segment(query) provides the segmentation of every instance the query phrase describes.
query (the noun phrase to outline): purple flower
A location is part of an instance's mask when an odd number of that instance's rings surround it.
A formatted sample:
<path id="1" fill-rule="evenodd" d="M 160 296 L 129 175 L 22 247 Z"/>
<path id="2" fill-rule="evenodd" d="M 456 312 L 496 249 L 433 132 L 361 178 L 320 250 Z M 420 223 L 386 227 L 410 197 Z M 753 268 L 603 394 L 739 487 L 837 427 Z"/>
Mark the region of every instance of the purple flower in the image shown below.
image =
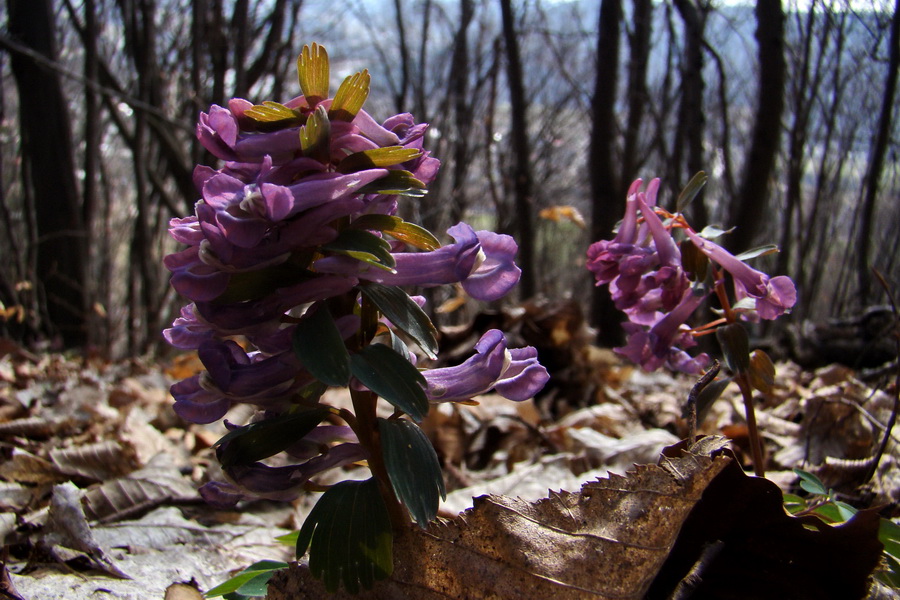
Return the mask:
<path id="1" fill-rule="evenodd" d="M 756 312 L 762 319 L 773 320 L 790 310 L 797 301 L 796 289 L 790 277 L 780 276 L 772 278 L 765 274 L 752 268 L 720 246 L 699 236 L 689 229 L 684 230 L 697 248 L 725 270 L 729 272 L 734 280 L 735 288 L 738 298 L 751 297 L 756 299 Z"/>
<path id="2" fill-rule="evenodd" d="M 477 353 L 460 365 L 428 370 L 422 373 L 427 382 L 426 394 L 432 402 L 467 400 L 493 389 L 502 396 L 515 401 L 522 401 L 532 397 L 541 390 L 549 379 L 546 369 L 537 362 L 537 351 L 532 347 L 508 350 L 505 336 L 498 330 L 488 330 L 474 347 Z"/>
<path id="3" fill-rule="evenodd" d="M 514 261 L 518 249 L 514 240 L 509 236 L 486 231 L 475 232 L 468 224 L 460 223 L 447 230 L 456 242 L 431 252 L 406 252 L 393 254 L 396 261 L 395 273 L 371 269 L 360 273 L 360 278 L 384 284 L 401 286 L 414 285 L 429 287 L 460 282 L 469 295 L 479 300 L 492 301 L 504 296 L 519 280 L 521 272 Z"/>
<path id="4" fill-rule="evenodd" d="M 649 329 L 635 323 L 627 323 L 623 326 L 629 335 L 626 346 L 613 349 L 618 353 L 624 355 L 647 371 L 652 371 L 665 364 L 674 369 L 689 373 L 699 373 L 710 359 L 704 353 L 693 359 L 681 349 L 696 344 L 689 332 L 691 331 L 684 323 L 705 299 L 705 295 L 694 295 L 691 290 L 686 290 L 680 303 L 670 312 L 662 317 Z"/>

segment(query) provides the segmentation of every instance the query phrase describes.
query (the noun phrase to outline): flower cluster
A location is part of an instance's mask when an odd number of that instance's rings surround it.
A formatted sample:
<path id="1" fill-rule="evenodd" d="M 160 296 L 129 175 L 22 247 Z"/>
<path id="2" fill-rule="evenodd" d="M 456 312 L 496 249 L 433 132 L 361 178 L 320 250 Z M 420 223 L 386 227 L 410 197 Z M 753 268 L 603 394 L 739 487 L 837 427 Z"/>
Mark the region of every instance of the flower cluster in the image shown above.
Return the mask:
<path id="1" fill-rule="evenodd" d="M 624 218 L 614 239 L 595 242 L 587 251 L 587 268 L 594 273 L 598 285 L 608 284 L 615 305 L 627 315 L 628 321 L 624 326 L 628 337 L 626 345 L 615 350 L 650 372 L 662 366 L 689 373 L 699 373 L 710 360 L 705 353 L 692 358 L 684 349 L 695 346 L 694 333 L 686 322 L 714 288 L 722 289 L 725 273 L 732 277 L 737 304 L 725 307 L 728 314 L 739 314 L 746 319 L 774 319 L 788 311 L 796 301 L 796 291 L 793 282 L 786 276 L 771 277 L 752 268 L 722 247 L 692 230 L 681 214 L 673 215 L 655 207 L 660 180 L 654 178 L 642 192 L 642 180 L 636 180 L 628 190 Z M 672 235 L 679 230 L 687 236 L 680 246 Z M 712 275 L 711 285 L 707 285 L 707 269 Z"/>
<path id="2" fill-rule="evenodd" d="M 202 492 L 210 500 L 233 503 L 246 495 L 292 498 L 312 476 L 325 470 L 373 458 L 351 414 L 345 425 L 332 422 L 345 415 L 318 402 L 327 385 L 347 385 L 353 390 L 367 390 L 362 373 L 382 353 L 363 353 L 369 345 L 382 345 L 416 372 L 414 355 L 392 331 L 399 328 L 433 358 L 437 348 L 431 323 L 419 307 L 424 300 L 409 297 L 396 286 L 433 286 L 459 282 L 472 298 L 489 301 L 502 297 L 518 282 L 520 272 L 514 261 L 518 246 L 510 237 L 457 224 L 448 231 L 455 241 L 442 247 L 431 233 L 396 216 L 399 197 L 421 197 L 440 165 L 422 146 L 427 125 L 416 123 L 410 114 L 396 115 L 379 124 L 362 108 L 369 90 L 369 74 L 364 71 L 347 78 L 333 97 L 329 97 L 327 53 L 316 45 L 305 48 L 297 64 L 303 94 L 283 104 L 268 102 L 258 106 L 240 98 L 201 114 L 196 132 L 202 145 L 225 164 L 220 170 L 198 165 L 193 178 L 201 197 L 192 216 L 171 220 L 170 234 L 187 248 L 165 257 L 173 288 L 191 301 L 163 336 L 176 348 L 195 349 L 206 371 L 171 386 L 176 412 L 191 423 L 217 422 L 234 404 L 247 403 L 259 409 L 254 423 L 240 427 L 226 422 L 232 431 L 217 447 L 229 483 L 209 483 Z M 492 388 L 512 400 L 524 400 L 541 389 L 548 377 L 533 348 L 509 349 L 502 333 L 492 330 L 476 345 L 477 355 L 462 365 L 423 372 L 411 395 L 436 402 L 468 399 Z M 416 402 L 386 397 L 401 413 Z M 234 453 L 267 444 L 268 450 L 242 458 Z M 273 465 L 261 461 L 282 452 L 288 457 Z M 387 389 L 406 388 L 389 379 Z"/>

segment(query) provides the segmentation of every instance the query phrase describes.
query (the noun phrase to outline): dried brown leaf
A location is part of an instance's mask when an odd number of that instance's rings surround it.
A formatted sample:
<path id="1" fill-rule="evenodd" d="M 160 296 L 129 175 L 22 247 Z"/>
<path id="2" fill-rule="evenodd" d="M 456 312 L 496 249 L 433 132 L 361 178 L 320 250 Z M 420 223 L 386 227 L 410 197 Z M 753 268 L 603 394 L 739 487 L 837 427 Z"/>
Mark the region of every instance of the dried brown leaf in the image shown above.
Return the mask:
<path id="1" fill-rule="evenodd" d="M 475 507 L 450 521 L 440 521 L 425 532 L 407 529 L 395 539 L 395 570 L 390 579 L 376 584 L 366 598 L 416 599 L 567 598 L 643 598 L 675 542 L 681 526 L 711 480 L 732 460 L 728 457 L 691 456 L 672 460 L 667 468 L 643 465 L 624 477 L 616 475 L 584 485 L 580 493 L 562 492 L 534 503 L 498 496 L 476 498 Z M 306 568 L 298 567 L 274 577 L 269 587 L 269 600 L 320 598 L 324 592 L 320 582 L 311 578 Z"/>
<path id="2" fill-rule="evenodd" d="M 49 454 L 54 465 L 62 472 L 68 475 L 82 477 L 97 481 L 103 481 L 124 475 L 136 469 L 136 458 L 133 448 L 129 445 L 111 440 L 101 442 L 62 449 L 52 449 Z"/>

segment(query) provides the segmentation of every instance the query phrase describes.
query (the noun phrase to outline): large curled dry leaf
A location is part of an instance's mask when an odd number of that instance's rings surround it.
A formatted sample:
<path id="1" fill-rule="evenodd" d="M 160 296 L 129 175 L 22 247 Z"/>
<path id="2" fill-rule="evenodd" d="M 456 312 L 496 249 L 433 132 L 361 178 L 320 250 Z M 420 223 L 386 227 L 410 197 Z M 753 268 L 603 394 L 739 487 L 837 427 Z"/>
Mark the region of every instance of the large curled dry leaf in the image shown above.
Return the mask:
<path id="1" fill-rule="evenodd" d="M 779 490 L 770 482 L 746 476 L 731 456 L 721 451 L 722 438 L 704 438 L 689 453 L 663 458 L 659 466 L 638 466 L 635 471 L 585 484 L 579 493 L 560 492 L 534 503 L 498 496 L 478 497 L 474 507 L 450 521 L 441 520 L 422 533 L 411 527 L 396 537 L 394 575 L 355 598 L 403 600 L 489 599 L 630 599 L 679 597 L 706 598 L 850 598 L 854 595 L 835 596 L 828 587 L 843 593 L 862 589 L 878 559 L 877 520 L 866 516 L 843 527 L 806 528 L 811 523 L 788 516 L 781 506 Z M 301 564 L 278 574 L 270 581 L 268 600 L 325 598 L 323 585 Z M 698 578 L 719 585 L 711 591 L 691 587 Z M 802 555 L 807 557 L 791 582 L 784 581 Z M 834 556 L 817 568 L 816 561 L 822 559 L 820 545 Z M 720 565 L 710 547 L 729 560 Z M 740 516 L 732 506 L 740 496 Z M 752 588 L 743 585 L 750 580 L 758 581 Z M 700 590 L 700 595 L 677 595 Z M 337 593 L 331 598 L 351 598 Z"/>
<path id="2" fill-rule="evenodd" d="M 589 598 L 642 599 L 673 546 L 681 526 L 711 480 L 731 461 L 728 457 L 691 456 L 671 461 L 672 467 L 642 466 L 625 477 L 616 475 L 586 484 L 579 493 L 562 492 L 534 503 L 498 496 L 484 496 L 476 499 L 474 508 L 449 521 L 440 521 L 424 532 L 406 531 L 395 540 L 395 570 L 390 579 L 377 583 L 366 597 L 383 599 L 512 598 L 572 599 Z M 279 600 L 322 597 L 322 585 L 300 566 L 275 577 L 270 583 L 268 599 Z"/>

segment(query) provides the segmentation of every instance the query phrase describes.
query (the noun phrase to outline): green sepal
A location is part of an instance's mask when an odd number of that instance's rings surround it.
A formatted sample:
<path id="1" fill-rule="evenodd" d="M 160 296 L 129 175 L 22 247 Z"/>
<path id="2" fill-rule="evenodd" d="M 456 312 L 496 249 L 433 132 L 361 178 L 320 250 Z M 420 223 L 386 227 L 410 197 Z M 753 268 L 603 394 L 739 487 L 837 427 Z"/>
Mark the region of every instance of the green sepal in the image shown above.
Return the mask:
<path id="1" fill-rule="evenodd" d="M 330 161 L 330 138 L 331 134 L 330 123 L 325 108 L 320 105 L 309 117 L 305 125 L 300 128 L 299 133 L 300 145 L 304 156 L 326 163 Z"/>
<path id="2" fill-rule="evenodd" d="M 426 384 L 425 377 L 407 359 L 385 345 L 376 343 L 365 347 L 361 352 L 351 355 L 351 372 L 362 384 L 397 408 L 409 415 L 414 421 L 419 422 L 427 415 L 429 404 L 423 388 Z"/>
<path id="3" fill-rule="evenodd" d="M 406 292 L 395 286 L 387 286 L 374 283 L 370 283 L 360 287 L 362 292 L 380 311 L 391 323 L 410 336 L 431 359 L 436 359 L 438 350 L 437 331 L 427 314 L 421 308 Z"/>
<path id="4" fill-rule="evenodd" d="M 351 173 L 368 169 L 391 167 L 414 159 L 422 155 L 422 151 L 415 148 L 405 148 L 401 146 L 390 146 L 357 152 L 350 154 L 340 161 L 337 168 L 338 172 L 345 173 Z"/>
<path id="5" fill-rule="evenodd" d="M 777 246 L 773 244 L 769 244 L 745 251 L 735 257 L 739 260 L 745 261 L 762 256 L 778 253 L 779 251 Z"/>
<path id="6" fill-rule="evenodd" d="M 692 178 L 680 194 L 676 202 L 676 212 L 681 213 L 690 205 L 708 181 L 708 177 L 705 172 L 699 170 Z"/>
<path id="7" fill-rule="evenodd" d="M 749 382 L 752 387 L 765 394 L 770 394 L 774 386 L 775 376 L 775 367 L 770 357 L 763 351 L 759 349 L 755 349 L 750 355 L 750 360 L 748 374 Z"/>
<path id="8" fill-rule="evenodd" d="M 365 102 L 369 93 L 371 78 L 367 70 L 363 71 L 347 77 L 341 84 L 333 100 L 328 114 L 330 119 L 351 122 L 361 109 Z"/>
<path id="9" fill-rule="evenodd" d="M 271 577 L 277 571 L 288 567 L 288 563 L 277 561 L 263 560 L 250 565 L 238 574 L 228 580 L 206 592 L 204 596 L 208 598 L 225 595 L 234 592 L 246 596 L 266 596 L 266 585 Z"/>
<path id="10" fill-rule="evenodd" d="M 421 181 L 414 177 L 412 173 L 402 170 L 390 170 L 387 175 L 364 186 L 357 191 L 357 193 L 364 194 L 373 194 L 402 195 L 412 197 L 424 197 L 427 193 L 425 184 Z"/>
<path id="11" fill-rule="evenodd" d="M 380 214 L 368 214 L 357 218 L 350 226 L 357 229 L 375 230 L 383 232 L 398 240 L 424 251 L 433 251 L 441 247 L 439 240 L 428 230 L 416 224 L 407 222 L 398 217 Z"/>
<path id="12" fill-rule="evenodd" d="M 730 323 L 716 328 L 716 336 L 721 348 L 728 367 L 735 374 L 746 374 L 750 366 L 749 345 L 749 340 L 747 332 L 740 323 Z"/>
<path id="13" fill-rule="evenodd" d="M 390 420 L 378 418 L 378 425 L 382 446 L 382 453 L 388 475 L 395 493 L 420 527 L 426 528 L 428 523 L 436 517 L 441 499 L 446 499 L 446 492 L 439 460 L 431 443 L 422 430 L 414 423 L 404 420 Z"/>
<path id="14" fill-rule="evenodd" d="M 330 77 L 329 60 L 325 47 L 313 42 L 312 46 L 304 45 L 300 55 L 297 60 L 297 69 L 300 88 L 309 106 L 314 106 L 328 97 Z"/>
<path id="15" fill-rule="evenodd" d="M 253 120 L 269 129 L 279 129 L 291 127 L 299 125 L 303 120 L 303 116 L 295 110 L 276 102 L 266 101 L 261 105 L 255 105 L 245 110 L 243 114 Z"/>
<path id="16" fill-rule="evenodd" d="M 371 265 L 390 272 L 394 272 L 395 260 L 391 253 L 391 246 L 387 241 L 367 231 L 355 229 L 344 229 L 335 240 L 320 247 L 321 250 L 349 256 Z"/>
<path id="17" fill-rule="evenodd" d="M 308 407 L 294 406 L 291 410 L 281 415 L 250 424 L 231 431 L 216 442 L 215 446 L 221 448 L 218 458 L 224 468 L 249 464 L 274 455 L 285 450 L 298 442 L 311 431 L 331 412 L 330 408 L 323 406 Z"/>
<path id="18" fill-rule="evenodd" d="M 336 484 L 324 492 L 306 519 L 300 530 L 297 541 L 297 559 L 301 558 L 309 548 L 309 568 L 314 577 L 322 579 L 328 592 L 336 592 L 341 582 L 349 593 L 358 593 L 360 588 L 370 589 L 376 580 L 383 580 L 392 573 L 392 546 L 393 538 L 390 517 L 381 495 L 377 481 L 372 478 L 364 481 L 344 481 Z"/>
<path id="19" fill-rule="evenodd" d="M 292 336 L 292 346 L 294 353 L 309 372 L 320 381 L 331 386 L 342 387 L 347 385 L 350 377 L 349 354 L 342 337 L 326 304 L 320 303 L 311 308 L 297 324 Z"/>

